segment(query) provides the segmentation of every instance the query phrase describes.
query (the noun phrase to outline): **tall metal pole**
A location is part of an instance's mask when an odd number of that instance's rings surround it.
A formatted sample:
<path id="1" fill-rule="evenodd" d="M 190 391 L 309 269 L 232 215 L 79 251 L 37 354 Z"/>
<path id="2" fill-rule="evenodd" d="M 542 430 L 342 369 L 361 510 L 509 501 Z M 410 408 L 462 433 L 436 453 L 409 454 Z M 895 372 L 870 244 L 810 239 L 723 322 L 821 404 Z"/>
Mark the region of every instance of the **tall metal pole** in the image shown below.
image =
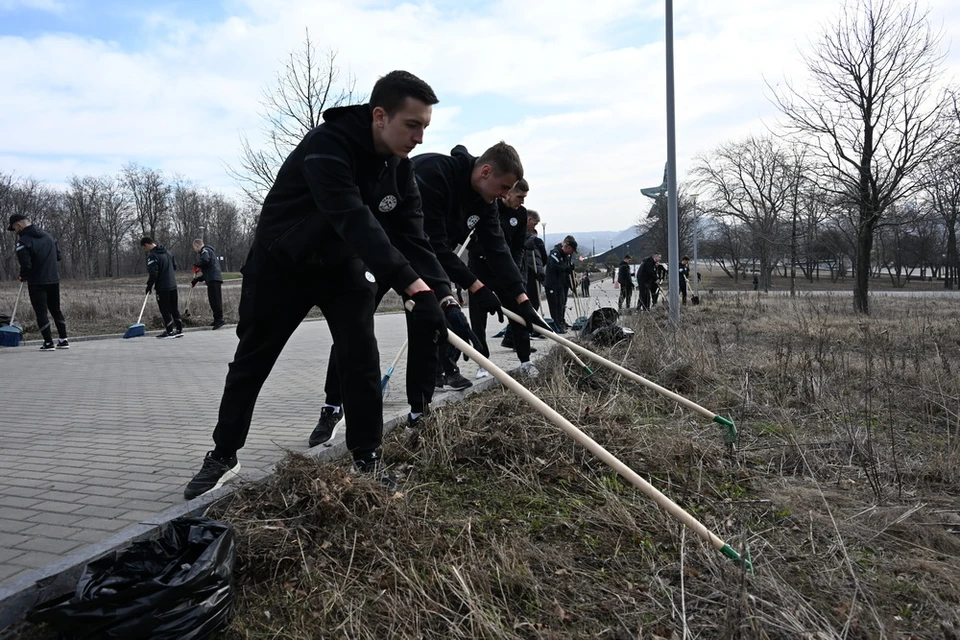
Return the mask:
<path id="1" fill-rule="evenodd" d="M 699 221 L 697 215 L 697 202 L 698 194 L 691 194 L 693 205 L 693 262 L 694 266 L 693 277 L 693 295 L 699 297 L 698 286 L 699 279 L 698 274 L 698 233 Z"/>
<path id="2" fill-rule="evenodd" d="M 668 184 L 668 271 L 669 293 L 669 317 L 672 325 L 679 326 L 680 320 L 678 210 L 677 203 L 676 149 L 675 122 L 674 81 L 673 5 L 672 0 L 665 0 L 666 18 L 665 39 L 666 47 L 667 143 Z"/>

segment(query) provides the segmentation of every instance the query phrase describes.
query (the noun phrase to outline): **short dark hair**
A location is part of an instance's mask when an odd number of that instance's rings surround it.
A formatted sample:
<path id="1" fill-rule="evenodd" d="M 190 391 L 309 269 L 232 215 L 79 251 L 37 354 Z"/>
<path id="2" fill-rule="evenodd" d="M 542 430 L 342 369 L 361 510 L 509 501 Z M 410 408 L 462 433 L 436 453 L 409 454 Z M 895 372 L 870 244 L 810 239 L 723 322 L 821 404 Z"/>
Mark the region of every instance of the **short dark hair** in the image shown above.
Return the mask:
<path id="1" fill-rule="evenodd" d="M 477 160 L 477 165 L 490 164 L 498 175 L 507 174 L 512 174 L 520 181 L 523 177 L 523 167 L 518 153 L 515 148 L 503 141 L 502 140 L 485 151 Z"/>
<path id="2" fill-rule="evenodd" d="M 681 258 L 681 262 L 684 261 L 690 261 L 690 258 L 688 256 L 684 256 Z"/>
<path id="3" fill-rule="evenodd" d="M 576 251 L 578 246 L 576 239 L 571 235 L 569 235 L 564 238 L 564 242 L 569 246 Z"/>
<path id="4" fill-rule="evenodd" d="M 632 259 L 632 258 L 630 254 L 626 254 L 623 259 L 625 260 L 629 260 Z"/>
<path id="5" fill-rule="evenodd" d="M 535 210 L 529 209 L 527 209 L 527 213 L 528 219 L 531 218 L 539 222 L 541 218 L 539 213 Z"/>
<path id="6" fill-rule="evenodd" d="M 151 244 L 155 244 L 154 240 L 151 237 L 145 236 L 141 238 L 140 242 L 140 246 L 142 247 Z"/>
<path id="7" fill-rule="evenodd" d="M 524 178 L 520 178 L 513 188 L 512 190 L 519 192 L 525 192 L 523 193 L 529 192 L 529 184 Z"/>
<path id="8" fill-rule="evenodd" d="M 379 78 L 375 84 L 369 102 L 370 111 L 377 107 L 383 108 L 386 113 L 391 116 L 403 106 L 406 98 L 410 97 L 429 105 L 437 104 L 439 100 L 431 87 L 425 82 L 416 76 L 406 71 L 400 70 L 395 70 Z"/>

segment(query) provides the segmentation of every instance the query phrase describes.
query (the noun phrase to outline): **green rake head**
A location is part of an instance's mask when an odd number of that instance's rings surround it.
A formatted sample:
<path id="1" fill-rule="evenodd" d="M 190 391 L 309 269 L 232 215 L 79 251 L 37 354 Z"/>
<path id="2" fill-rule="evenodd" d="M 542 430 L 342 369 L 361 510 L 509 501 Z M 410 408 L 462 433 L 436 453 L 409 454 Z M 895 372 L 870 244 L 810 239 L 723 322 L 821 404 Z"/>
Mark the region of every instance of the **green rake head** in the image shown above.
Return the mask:
<path id="1" fill-rule="evenodd" d="M 724 436 L 725 443 L 732 446 L 735 445 L 738 439 L 738 431 L 735 424 L 732 420 L 716 415 L 713 420 L 715 422 L 725 427 L 725 438 Z"/>

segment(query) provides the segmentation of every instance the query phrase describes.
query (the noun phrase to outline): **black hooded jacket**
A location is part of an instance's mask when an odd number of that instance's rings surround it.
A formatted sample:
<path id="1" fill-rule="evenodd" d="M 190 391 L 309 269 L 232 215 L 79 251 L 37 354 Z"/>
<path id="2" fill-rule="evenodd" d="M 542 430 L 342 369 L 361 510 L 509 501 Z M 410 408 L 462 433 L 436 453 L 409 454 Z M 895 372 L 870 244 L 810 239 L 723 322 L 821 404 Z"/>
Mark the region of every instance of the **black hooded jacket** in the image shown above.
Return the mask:
<path id="1" fill-rule="evenodd" d="M 522 205 L 515 209 L 510 208 L 498 199 L 497 204 L 499 223 L 507 246 L 522 275 L 524 268 L 524 244 L 526 236 L 527 211 Z M 471 243 L 469 250 L 473 256 L 485 257 L 485 253 L 479 243 Z"/>
<path id="2" fill-rule="evenodd" d="M 655 283 L 657 279 L 657 265 L 653 257 L 654 256 L 649 256 L 643 260 L 638 270 L 637 277 L 638 282 L 641 286 L 652 287 Z"/>
<path id="3" fill-rule="evenodd" d="M 62 258 L 56 241 L 48 234 L 35 225 L 31 225 L 26 227 L 20 232 L 16 246 L 16 253 L 20 267 L 20 277 L 27 281 L 29 285 L 41 285 L 54 284 L 60 282 L 57 263 Z"/>
<path id="4" fill-rule="evenodd" d="M 158 291 L 168 291 L 175 290 L 177 287 L 174 271 L 176 267 L 174 257 L 161 245 L 157 245 L 147 253 L 146 259 L 147 263 L 148 277 L 147 286 L 153 286 Z"/>
<path id="5" fill-rule="evenodd" d="M 546 275 L 544 285 L 548 290 L 555 290 L 566 291 L 570 284 L 570 274 L 573 273 L 573 264 L 570 256 L 564 253 L 562 241 L 553 247 L 549 254 L 546 267 Z"/>
<path id="6" fill-rule="evenodd" d="M 508 295 L 515 297 L 526 291 L 518 269 L 501 229 L 496 201 L 487 204 L 471 185 L 471 176 L 476 160 L 462 145 L 458 145 L 447 155 L 435 153 L 423 154 L 412 159 L 423 202 L 424 224 L 431 246 L 449 278 L 466 289 L 478 279 L 456 254 L 455 247 L 465 241 L 472 227 L 474 234 L 471 244 L 478 244 L 491 268 L 500 278 L 500 283 Z"/>
<path id="7" fill-rule="evenodd" d="M 447 278 L 432 251 L 424 231 L 420 196 L 411 161 L 394 156 L 382 156 L 374 150 L 371 113 L 368 104 L 330 109 L 324 112 L 324 123 L 310 131 L 288 157 L 278 172 L 275 182 L 265 199 L 255 234 L 255 242 L 284 268 L 294 271 L 309 270 L 340 263 L 353 256 L 359 256 L 378 281 L 400 292 L 420 277 L 442 297 L 451 293 Z"/>
<path id="8" fill-rule="evenodd" d="M 630 268 L 630 264 L 624 260 L 618 266 L 618 274 L 617 281 L 621 287 L 628 288 L 632 288 L 633 285 Z"/>
<path id="9" fill-rule="evenodd" d="M 213 247 L 205 244 L 201 249 L 195 264 L 201 271 L 197 281 L 214 282 L 223 282 L 223 280 L 218 257 Z"/>

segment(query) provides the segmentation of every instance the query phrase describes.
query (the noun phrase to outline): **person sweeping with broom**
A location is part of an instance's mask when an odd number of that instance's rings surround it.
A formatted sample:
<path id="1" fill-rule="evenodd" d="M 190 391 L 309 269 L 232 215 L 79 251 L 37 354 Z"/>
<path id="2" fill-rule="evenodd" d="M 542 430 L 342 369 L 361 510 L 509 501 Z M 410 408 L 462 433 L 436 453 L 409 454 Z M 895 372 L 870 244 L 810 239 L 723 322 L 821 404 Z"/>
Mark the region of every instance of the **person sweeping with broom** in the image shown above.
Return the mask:
<path id="1" fill-rule="evenodd" d="M 21 214 L 12 214 L 9 219 L 8 230 L 17 233 L 16 254 L 20 268 L 19 280 L 27 282 L 29 295 L 43 340 L 40 351 L 53 351 L 70 348 L 64 316 L 60 308 L 59 275 L 57 263 L 61 258 L 60 251 L 54 238 L 33 224 L 28 216 Z M 54 344 L 47 310 L 53 317 L 59 336 L 58 344 Z"/>

